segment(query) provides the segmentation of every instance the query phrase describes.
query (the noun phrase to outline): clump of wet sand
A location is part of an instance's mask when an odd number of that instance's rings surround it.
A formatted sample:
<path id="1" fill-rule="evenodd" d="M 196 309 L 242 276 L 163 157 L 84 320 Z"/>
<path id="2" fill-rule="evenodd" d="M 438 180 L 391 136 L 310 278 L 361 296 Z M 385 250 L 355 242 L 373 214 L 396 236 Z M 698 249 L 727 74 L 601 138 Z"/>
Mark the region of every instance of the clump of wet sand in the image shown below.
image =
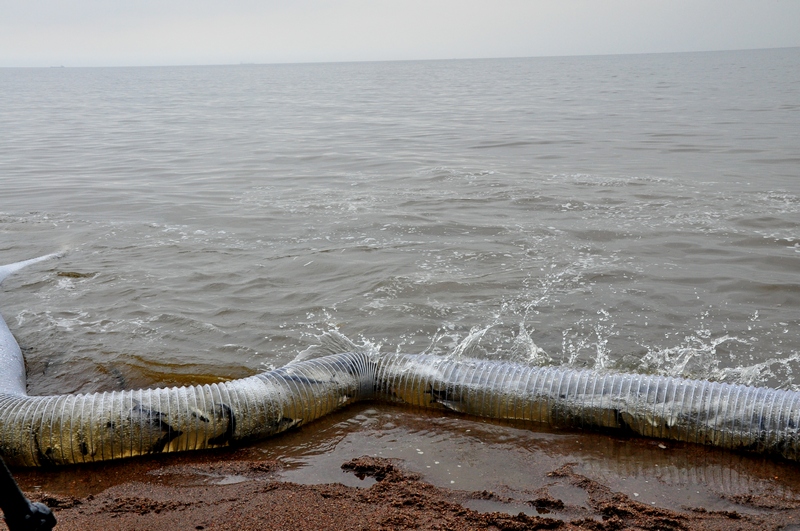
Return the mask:
<path id="1" fill-rule="evenodd" d="M 686 507 L 681 510 L 653 506 L 638 501 L 576 471 L 569 463 L 554 470 L 540 470 L 541 477 L 586 493 L 580 504 L 560 497 L 546 488 L 537 489 L 527 500 L 509 499 L 500 492 L 455 490 L 432 485 L 416 473 L 406 470 L 401 460 L 364 456 L 342 463 L 343 470 L 365 480 L 364 488 L 338 484 L 301 485 L 276 478 L 281 465 L 275 461 L 240 459 L 234 454 L 223 460 L 176 460 L 163 466 L 147 461 L 122 469 L 114 484 L 99 493 L 73 497 L 34 489 L 26 495 L 51 507 L 58 520 L 57 530 L 121 530 L 144 529 L 156 531 L 232 529 L 237 531 L 258 530 L 466 530 L 611 530 L 634 529 L 659 530 L 755 530 L 778 529 L 800 524 L 800 502 L 775 498 L 761 494 L 734 500 L 743 511 L 710 511 L 700 507 Z M 478 511 L 475 506 L 492 508 Z M 526 510 L 516 510 L 523 504 Z"/>

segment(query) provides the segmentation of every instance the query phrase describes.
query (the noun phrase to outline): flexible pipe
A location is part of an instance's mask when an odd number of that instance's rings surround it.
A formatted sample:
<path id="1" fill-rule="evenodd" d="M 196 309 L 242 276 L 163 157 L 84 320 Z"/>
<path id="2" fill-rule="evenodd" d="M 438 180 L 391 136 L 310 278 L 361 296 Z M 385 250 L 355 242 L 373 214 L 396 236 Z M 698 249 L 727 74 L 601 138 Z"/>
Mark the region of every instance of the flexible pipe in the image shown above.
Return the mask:
<path id="1" fill-rule="evenodd" d="M 381 358 L 376 370 L 376 397 L 426 408 L 437 407 L 479 417 L 545 424 L 550 427 L 622 431 L 646 437 L 668 439 L 782 456 L 794 460 L 800 460 L 800 396 L 798 392 L 669 377 L 552 367 L 529 367 L 512 363 L 483 360 L 458 360 L 422 355 L 388 354 Z"/>
<path id="2" fill-rule="evenodd" d="M 91 462 L 148 454 L 220 447 L 237 442 L 263 438 L 309 422 L 357 400 L 375 399 L 426 408 L 442 409 L 480 417 L 567 428 L 617 430 L 648 437 L 663 438 L 778 455 L 797 461 L 800 457 L 797 428 L 800 423 L 800 393 L 679 378 L 550 367 L 532 367 L 499 361 L 456 359 L 419 355 L 352 352 L 332 355 L 293 364 L 248 378 L 210 385 L 49 396 L 27 396 L 19 378 L 19 366 L 25 367 L 21 352 L 4 321 L 0 317 L 0 455 L 12 466 L 40 466 Z M 0 282 L 7 274 L 12 266 L 0 267 Z"/>

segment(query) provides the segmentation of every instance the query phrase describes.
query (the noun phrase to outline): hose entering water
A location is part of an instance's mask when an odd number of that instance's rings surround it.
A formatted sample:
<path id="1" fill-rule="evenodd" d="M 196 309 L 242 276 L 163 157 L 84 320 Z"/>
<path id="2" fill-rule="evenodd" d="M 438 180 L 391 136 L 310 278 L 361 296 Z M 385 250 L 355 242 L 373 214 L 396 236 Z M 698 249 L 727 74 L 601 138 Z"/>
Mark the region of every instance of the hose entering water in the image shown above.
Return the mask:
<path id="1" fill-rule="evenodd" d="M 382 355 L 363 351 L 337 354 L 300 362 L 247 378 L 211 385 L 53 396 L 26 396 L 24 382 L 24 364 L 19 347 L 0 317 L 0 454 L 8 463 L 19 466 L 38 466 L 90 462 L 156 453 L 212 448 L 266 437 L 311 421 L 357 400 L 372 399 L 447 410 L 493 419 L 545 424 L 554 427 L 619 430 L 648 437 L 664 438 L 778 455 L 800 461 L 797 427 L 800 422 L 800 393 L 695 380 L 600 371 L 531 367 L 505 362 L 443 358 L 423 355 L 392 354 Z M 0 280 L 22 266 L 14 264 L 0 268 Z"/>
<path id="2" fill-rule="evenodd" d="M 554 427 L 585 429 L 618 430 L 647 437 L 668 439 L 782 456 L 794 460 L 800 460 L 800 393 L 772 389 L 659 376 L 547 367 L 529 367 L 511 363 L 479 360 L 454 360 L 422 355 L 391 354 L 381 358 L 377 367 L 376 395 L 382 399 L 424 407 L 439 407 L 481 417 L 544 424 Z"/>

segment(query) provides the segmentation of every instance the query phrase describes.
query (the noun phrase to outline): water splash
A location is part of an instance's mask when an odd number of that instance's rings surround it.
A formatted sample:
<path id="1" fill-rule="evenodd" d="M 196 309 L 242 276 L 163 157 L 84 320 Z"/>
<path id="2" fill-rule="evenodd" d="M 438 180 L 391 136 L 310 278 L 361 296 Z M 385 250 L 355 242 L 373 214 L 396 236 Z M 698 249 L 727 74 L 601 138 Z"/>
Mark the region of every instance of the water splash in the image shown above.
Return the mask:
<path id="1" fill-rule="evenodd" d="M 380 350 L 381 345 L 362 338 L 361 345 L 355 342 L 337 330 L 328 330 L 316 336 L 316 343 L 299 352 L 297 355 L 288 365 L 335 354 L 351 352 L 362 352 L 375 353 Z"/>
<path id="2" fill-rule="evenodd" d="M 518 332 L 513 340 L 509 355 L 510 360 L 532 366 L 540 366 L 551 365 L 553 362 L 552 358 L 541 348 L 535 344 L 524 324 L 520 323 Z"/>
<path id="3" fill-rule="evenodd" d="M 482 339 L 491 328 L 495 326 L 494 323 L 484 327 L 472 327 L 470 331 L 454 348 L 450 357 L 456 359 L 463 357 L 485 357 L 486 353 L 485 349 L 481 349 L 480 344 Z"/>
<path id="4" fill-rule="evenodd" d="M 610 338 L 617 335 L 616 324 L 612 321 L 610 312 L 604 309 L 600 309 L 596 312 L 599 317 L 595 319 L 584 318 L 577 321 L 574 326 L 566 329 L 562 332 L 562 355 L 564 364 L 571 367 L 584 367 L 588 366 L 598 369 L 612 368 L 615 366 L 608 343 Z"/>
<path id="5" fill-rule="evenodd" d="M 723 369 L 720 368 L 719 346 L 732 342 L 750 345 L 748 341 L 727 334 L 719 337 L 714 337 L 710 330 L 704 329 L 684 337 L 680 344 L 672 347 L 662 348 L 649 348 L 638 367 L 639 372 L 658 374 L 668 376 L 700 379 L 709 378 L 714 374 L 722 374 Z"/>
<path id="6" fill-rule="evenodd" d="M 711 313 L 708 309 L 700 315 L 701 326 L 696 330 L 683 336 L 677 344 L 665 347 L 642 345 L 647 351 L 634 371 L 677 377 L 699 379 L 754 386 L 766 386 L 781 389 L 800 390 L 800 382 L 796 381 L 795 375 L 800 373 L 800 350 L 778 351 L 766 359 L 763 352 L 755 353 L 759 339 L 765 332 L 757 329 L 760 318 L 759 311 L 755 310 L 749 317 L 745 331 L 754 335 L 746 337 L 725 331 L 715 332 L 706 322 Z M 775 325 L 784 334 L 787 329 L 782 322 Z M 749 356 L 742 352 L 742 346 Z"/>

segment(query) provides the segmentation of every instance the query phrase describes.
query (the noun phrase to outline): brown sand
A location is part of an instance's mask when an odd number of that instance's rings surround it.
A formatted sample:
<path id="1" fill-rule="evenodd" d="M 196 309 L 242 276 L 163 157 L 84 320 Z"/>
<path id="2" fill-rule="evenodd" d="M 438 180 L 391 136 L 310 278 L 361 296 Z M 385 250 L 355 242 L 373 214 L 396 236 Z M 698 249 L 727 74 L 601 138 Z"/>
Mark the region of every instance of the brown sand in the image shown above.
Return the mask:
<path id="1" fill-rule="evenodd" d="M 455 416 L 442 416 L 399 408 L 368 405 L 338 413 L 282 436 L 243 448 L 206 452 L 175 454 L 47 470 L 17 469 L 14 474 L 29 498 L 50 505 L 58 520 L 57 530 L 179 530 L 214 529 L 251 530 L 494 529 L 691 530 L 695 529 L 800 530 L 800 483 L 797 464 L 740 455 L 687 444 L 584 433 L 524 429 Z"/>
<path id="2" fill-rule="evenodd" d="M 199 530 L 230 529 L 239 531 L 284 529 L 309 530 L 436 529 L 445 530 L 487 529 L 510 530 L 545 529 L 580 529 L 603 530 L 632 529 L 663 529 L 756 530 L 800 528 L 800 502 L 761 496 L 736 501 L 749 513 L 735 511 L 709 511 L 698 507 L 675 510 L 656 507 L 636 501 L 572 470 L 570 465 L 541 473 L 554 485 L 568 485 L 586 492 L 585 502 L 575 507 L 542 488 L 525 502 L 533 514 L 510 511 L 476 511 L 465 506 L 488 501 L 501 508 L 506 501 L 502 495 L 487 491 L 474 492 L 437 487 L 421 480 L 418 474 L 405 471 L 401 463 L 385 458 L 361 457 L 342 464 L 343 469 L 374 483 L 363 488 L 335 484 L 303 485 L 273 479 L 279 466 L 274 462 L 240 459 L 242 452 L 227 453 L 221 462 L 212 457 L 200 462 L 185 458 L 171 458 L 166 466 L 158 466 L 155 460 L 138 461 L 125 468 L 127 478 L 98 494 L 79 497 L 49 494 L 38 490 L 26 492 L 31 499 L 44 502 L 53 509 L 58 521 L 57 530 Z M 22 471 L 18 475 L 26 481 L 35 473 Z"/>

